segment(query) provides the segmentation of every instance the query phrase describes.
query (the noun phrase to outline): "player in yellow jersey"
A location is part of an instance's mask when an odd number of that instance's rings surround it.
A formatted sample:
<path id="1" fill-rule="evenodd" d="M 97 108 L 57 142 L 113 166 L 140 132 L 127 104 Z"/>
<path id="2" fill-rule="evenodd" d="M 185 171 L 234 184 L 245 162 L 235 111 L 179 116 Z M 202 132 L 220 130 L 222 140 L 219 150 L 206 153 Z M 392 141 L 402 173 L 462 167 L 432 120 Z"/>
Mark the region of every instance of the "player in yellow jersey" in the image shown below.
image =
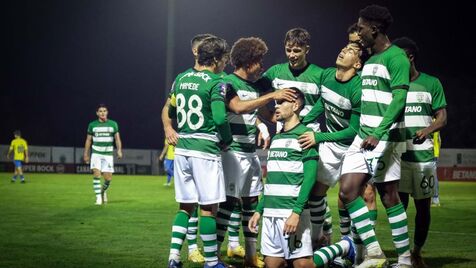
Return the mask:
<path id="1" fill-rule="evenodd" d="M 175 146 L 171 144 L 168 143 L 167 139 L 165 139 L 164 143 L 164 147 L 159 157 L 159 161 L 164 161 L 164 167 L 167 177 L 167 182 L 163 185 L 166 186 L 170 186 L 172 177 L 174 176 L 174 156 Z"/>
<path id="2" fill-rule="evenodd" d="M 13 161 L 15 166 L 14 170 L 14 174 L 11 181 L 12 183 L 16 182 L 17 176 L 20 176 L 21 183 L 25 183 L 25 180 L 22 169 L 22 162 L 28 163 L 29 161 L 28 151 L 28 147 L 27 143 L 25 139 L 21 138 L 21 134 L 20 130 L 15 130 L 13 134 L 15 138 L 12 141 L 9 150 L 7 154 L 7 158 L 10 159 L 11 152 L 13 152 Z"/>
<path id="3" fill-rule="evenodd" d="M 434 151 L 435 162 L 437 163 L 438 159 L 440 155 L 441 141 L 440 131 L 438 131 L 433 133 Z M 435 181 L 434 192 L 431 203 L 432 202 L 431 206 L 434 207 L 438 207 L 442 204 L 440 204 L 439 195 L 439 185 L 438 176 L 435 176 Z"/>

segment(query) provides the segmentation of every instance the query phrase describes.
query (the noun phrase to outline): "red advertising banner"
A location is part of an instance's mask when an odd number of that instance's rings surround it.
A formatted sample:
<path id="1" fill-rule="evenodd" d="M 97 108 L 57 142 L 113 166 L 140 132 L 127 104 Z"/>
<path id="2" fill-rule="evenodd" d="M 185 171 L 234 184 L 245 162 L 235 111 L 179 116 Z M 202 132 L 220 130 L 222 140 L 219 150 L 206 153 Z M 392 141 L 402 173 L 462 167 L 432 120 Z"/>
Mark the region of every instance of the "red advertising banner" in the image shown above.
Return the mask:
<path id="1" fill-rule="evenodd" d="M 438 167 L 437 170 L 438 175 L 438 179 L 442 181 L 475 181 L 476 183 L 476 167 Z"/>

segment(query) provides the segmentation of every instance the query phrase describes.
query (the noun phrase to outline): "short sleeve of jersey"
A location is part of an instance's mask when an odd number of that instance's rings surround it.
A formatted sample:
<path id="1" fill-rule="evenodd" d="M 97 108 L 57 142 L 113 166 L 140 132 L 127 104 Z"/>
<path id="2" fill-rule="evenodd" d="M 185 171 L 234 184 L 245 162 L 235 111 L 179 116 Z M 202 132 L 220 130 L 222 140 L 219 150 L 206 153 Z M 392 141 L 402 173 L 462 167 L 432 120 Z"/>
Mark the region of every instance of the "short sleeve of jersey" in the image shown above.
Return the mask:
<path id="1" fill-rule="evenodd" d="M 222 81 L 220 81 L 213 86 L 211 92 L 211 102 L 218 101 L 222 101 L 224 102 L 227 95 L 228 84 Z"/>
<path id="2" fill-rule="evenodd" d="M 435 79 L 433 90 L 434 90 L 432 98 L 432 110 L 435 111 L 436 111 L 447 106 L 446 100 L 444 92 L 443 87 L 439 79 Z"/>
<path id="3" fill-rule="evenodd" d="M 115 133 L 118 133 L 119 131 L 118 123 L 116 122 L 114 122 L 114 127 Z"/>
<path id="4" fill-rule="evenodd" d="M 405 55 L 401 54 L 391 58 L 389 64 L 388 69 L 390 76 L 391 80 L 390 82 L 390 86 L 392 90 L 399 89 L 404 89 L 408 90 L 410 81 L 410 64 L 408 59 Z"/>
<path id="5" fill-rule="evenodd" d="M 93 132 L 93 127 L 91 123 L 89 123 L 87 131 L 87 134 L 91 135 L 95 134 Z"/>
<path id="6" fill-rule="evenodd" d="M 277 65 L 275 65 L 271 67 L 264 73 L 263 72 L 262 79 L 267 80 L 270 86 L 272 85 L 272 82 L 276 75 L 275 73 L 276 71 Z"/>

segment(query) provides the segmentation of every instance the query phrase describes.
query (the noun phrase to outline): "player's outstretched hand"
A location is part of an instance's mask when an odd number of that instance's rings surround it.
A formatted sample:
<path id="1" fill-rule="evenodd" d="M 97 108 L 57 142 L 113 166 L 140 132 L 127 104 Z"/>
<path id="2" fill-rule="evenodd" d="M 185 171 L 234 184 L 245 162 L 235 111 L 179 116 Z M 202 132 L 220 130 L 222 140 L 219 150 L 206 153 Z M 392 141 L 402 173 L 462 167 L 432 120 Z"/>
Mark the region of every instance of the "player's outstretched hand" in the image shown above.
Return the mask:
<path id="1" fill-rule="evenodd" d="M 298 141 L 303 149 L 308 149 L 316 145 L 315 137 L 313 132 L 310 131 L 303 134 L 299 137 Z"/>
<path id="2" fill-rule="evenodd" d="M 375 149 L 377 146 L 379 142 L 379 141 L 376 137 L 372 136 L 367 136 L 369 137 L 365 138 L 361 144 L 361 148 L 365 150 L 371 151 Z"/>
<path id="3" fill-rule="evenodd" d="M 255 212 L 252 217 L 249 221 L 248 223 L 248 227 L 252 233 L 258 233 L 258 224 L 261 216 L 260 213 L 256 212 Z"/>
<path id="4" fill-rule="evenodd" d="M 284 234 L 282 235 L 290 235 L 295 233 L 297 229 L 298 223 L 299 225 L 300 215 L 293 212 L 292 213 L 285 222 L 284 228 L 283 230 Z"/>
<path id="5" fill-rule="evenodd" d="M 283 89 L 277 90 L 271 94 L 274 94 L 273 99 L 277 101 L 284 101 L 293 102 L 295 101 L 297 97 L 295 94 L 295 90 L 287 88 L 285 89 Z"/>

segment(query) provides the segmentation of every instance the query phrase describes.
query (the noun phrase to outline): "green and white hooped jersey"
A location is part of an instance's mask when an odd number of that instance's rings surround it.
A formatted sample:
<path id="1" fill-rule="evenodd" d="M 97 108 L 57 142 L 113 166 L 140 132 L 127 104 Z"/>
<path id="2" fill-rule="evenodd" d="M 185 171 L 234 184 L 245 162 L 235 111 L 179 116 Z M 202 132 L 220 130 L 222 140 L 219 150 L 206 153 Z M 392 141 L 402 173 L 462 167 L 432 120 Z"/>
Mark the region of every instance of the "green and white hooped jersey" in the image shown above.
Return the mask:
<path id="1" fill-rule="evenodd" d="M 363 139 L 372 134 L 375 128 L 379 126 L 388 107 L 393 98 L 391 93 L 395 89 L 409 89 L 409 84 L 410 64 L 404 51 L 396 46 L 392 45 L 384 51 L 371 57 L 364 65 L 361 76 L 362 82 L 361 114 L 360 121 L 360 128 L 358 135 Z M 403 151 L 405 150 L 405 135 L 404 116 L 402 112 L 400 117 L 392 124 L 388 132 L 384 134 L 380 141 L 396 142 L 401 143 L 398 147 Z"/>
<path id="2" fill-rule="evenodd" d="M 287 217 L 291 214 L 300 191 L 304 178 L 304 162 L 310 160 L 318 160 L 318 153 L 314 147 L 305 151 L 299 146 L 298 137 L 304 133 L 313 130 L 299 123 L 296 127 L 288 131 L 277 134 L 273 137 L 268 153 L 267 164 L 267 179 L 264 188 L 264 209 L 263 216 L 274 217 Z"/>
<path id="3" fill-rule="evenodd" d="M 233 143 L 228 147 L 232 150 L 237 152 L 252 153 L 256 151 L 256 136 L 257 128 L 256 130 L 257 109 L 249 113 L 239 114 L 229 111 L 227 114 L 233 138 Z M 261 89 L 258 83 L 254 83 L 243 79 L 234 74 L 231 74 L 224 77 L 224 81 L 230 86 L 227 91 L 227 97 L 228 101 L 235 96 L 238 96 L 243 101 L 256 99 L 259 97 Z"/>
<path id="4" fill-rule="evenodd" d="M 220 149 L 218 145 L 220 139 L 212 116 L 211 105 L 212 101 L 223 101 L 226 93 L 226 84 L 222 83 L 219 76 L 209 71 L 197 71 L 193 69 L 189 69 L 188 71 L 180 74 L 175 80 L 173 89 L 171 92 L 171 105 L 176 108 L 179 139 L 175 151 L 176 155 L 190 156 L 207 159 L 219 159 L 220 155 Z"/>
<path id="5" fill-rule="evenodd" d="M 336 132 L 348 128 L 350 124 L 350 119 L 352 112 L 359 113 L 360 115 L 361 97 L 361 79 L 357 74 L 348 81 L 342 83 L 336 79 L 336 68 L 332 67 L 324 70 L 322 75 L 321 84 L 321 96 L 325 110 L 326 126 L 329 132 Z M 345 146 L 351 146 L 353 139 L 350 140 L 336 142 L 337 144 Z"/>
<path id="6" fill-rule="evenodd" d="M 263 77 L 271 82 L 273 88 L 278 89 L 289 88 L 293 87 L 297 88 L 303 92 L 305 96 L 305 108 L 301 111 L 300 116 L 303 117 L 310 111 L 319 98 L 320 77 L 323 70 L 321 67 L 310 63 L 303 72 L 297 76 L 294 76 L 290 69 L 289 63 L 281 63 L 283 64 L 278 64 L 271 67 L 263 74 Z"/>
<path id="7" fill-rule="evenodd" d="M 447 106 L 443 88 L 441 83 L 437 78 L 421 72 L 416 80 L 411 82 L 409 91 L 407 95 L 405 111 L 405 121 L 407 140 L 407 152 L 402 155 L 402 160 L 412 162 L 428 162 L 434 160 L 434 152 L 432 135 L 426 139 L 424 143 L 420 144 L 413 144 L 413 138 L 418 130 L 428 127 L 432 123 L 434 112 Z"/>
<path id="8" fill-rule="evenodd" d="M 112 155 L 114 147 L 114 135 L 119 132 L 118 124 L 114 121 L 109 119 L 107 121 L 103 122 L 96 120 L 90 123 L 89 122 L 87 133 L 92 136 L 92 153 L 96 154 L 107 155 Z"/>

